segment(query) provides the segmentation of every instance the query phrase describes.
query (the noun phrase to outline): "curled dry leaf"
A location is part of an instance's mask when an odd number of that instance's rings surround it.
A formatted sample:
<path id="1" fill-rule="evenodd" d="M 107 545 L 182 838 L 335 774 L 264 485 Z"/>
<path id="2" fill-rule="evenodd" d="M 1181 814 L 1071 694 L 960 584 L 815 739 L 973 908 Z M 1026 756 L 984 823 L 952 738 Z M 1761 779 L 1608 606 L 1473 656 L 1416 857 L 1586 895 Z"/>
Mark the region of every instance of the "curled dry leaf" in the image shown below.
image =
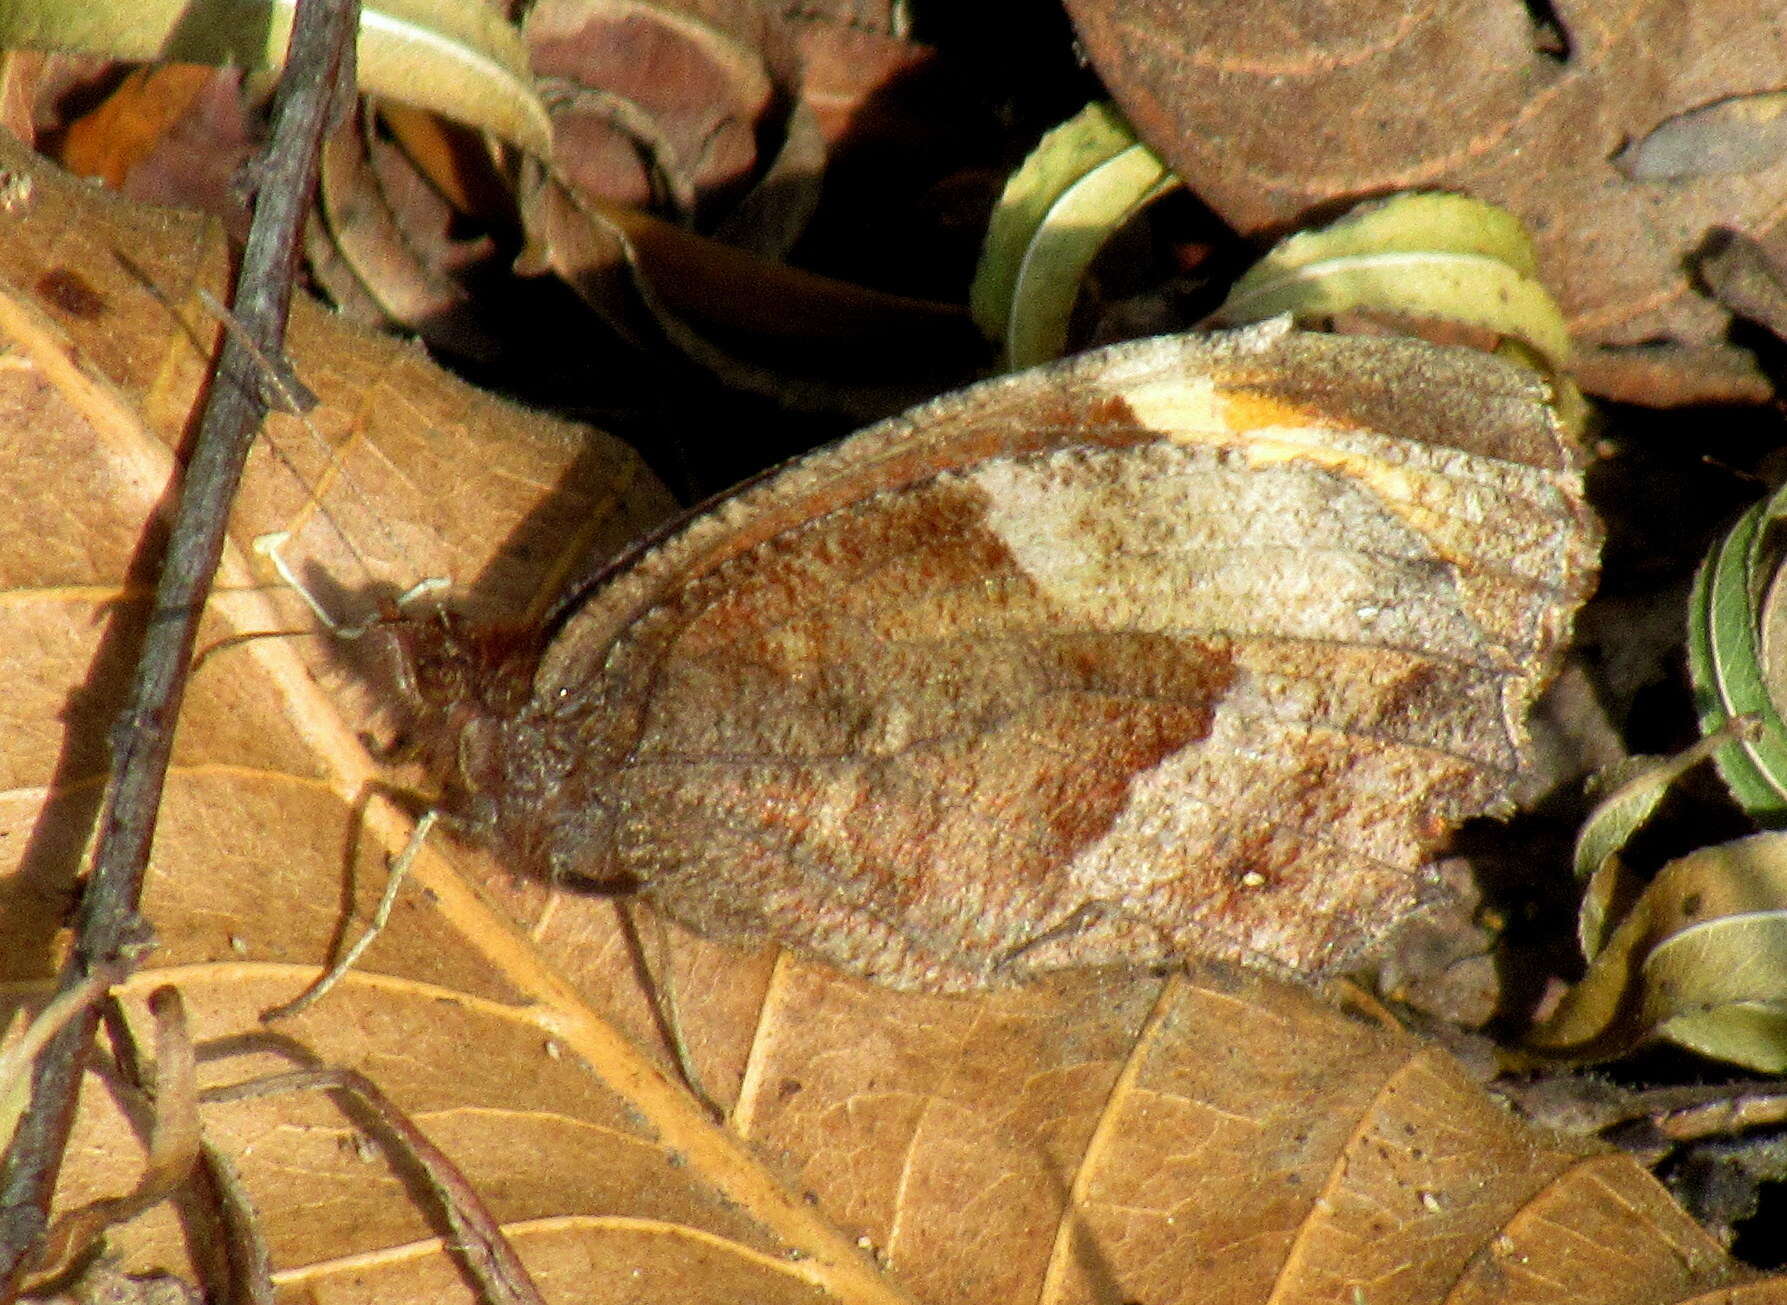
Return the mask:
<path id="1" fill-rule="evenodd" d="M 1787 154 L 1756 170 L 1659 183 L 1629 180 L 1612 162 L 1619 150 L 1675 114 L 1728 97 L 1787 85 L 1787 33 L 1751 0 L 1718 0 L 1686 6 L 1565 0 L 1543 8 L 1473 0 L 1446 0 L 1432 5 L 1313 5 L 1297 0 L 1238 6 L 1145 0 L 1119 6 L 1071 0 L 1068 5 L 1095 68 L 1138 130 L 1197 194 L 1245 234 L 1272 233 L 1338 201 L 1398 190 L 1443 189 L 1472 195 L 1511 210 L 1533 231 L 1545 277 L 1565 309 L 1572 335 L 1590 344 L 1631 344 L 1659 338 L 1704 345 L 1723 335 L 1725 313 L 1696 292 L 1685 260 L 1713 225 L 1744 225 L 1762 237 L 1778 227 Z"/>
<path id="2" fill-rule="evenodd" d="M 529 7 L 523 31 L 553 119 L 555 167 L 563 180 L 591 201 L 657 211 L 710 232 L 766 181 L 792 205 L 780 222 L 747 221 L 734 227 L 759 254 L 779 255 L 798 234 L 817 194 L 820 157 L 812 152 L 797 176 L 775 166 L 777 149 L 804 150 L 794 136 L 814 130 L 806 118 L 790 119 L 789 108 L 798 104 L 798 72 L 791 34 L 770 8 L 744 0 L 544 0 Z"/>
<path id="3" fill-rule="evenodd" d="M 1751 1305 L 1787 1298 L 1787 1287 L 1739 1271 L 1630 1160 L 1536 1134 L 1490 1103 L 1443 1054 L 1291 986 L 1219 972 L 1164 982 L 1096 972 L 982 999 L 899 996 L 791 962 L 645 929 L 656 974 L 669 977 L 698 1073 L 728 1113 L 716 1124 L 633 1047 L 654 1044 L 650 1011 L 608 904 L 513 880 L 462 848 L 435 846 L 421 857 L 390 929 L 336 994 L 275 1032 L 256 1016 L 306 983 L 350 917 L 368 912 L 406 823 L 374 790 L 356 705 L 318 692 L 298 640 L 264 640 L 209 657 L 189 692 L 145 903 L 161 945 L 123 995 L 133 1021 L 153 987 L 172 982 L 184 992 L 207 1086 L 317 1062 L 354 1066 L 375 1079 L 478 1186 L 553 1301 L 857 1302 L 1325 1300 L 1653 1302 L 1711 1292 Z M 92 811 L 140 592 L 139 548 L 162 495 L 215 324 L 189 309 L 192 288 L 222 276 L 223 252 L 206 227 L 120 204 L 44 171 L 0 219 L 0 328 L 12 349 L 0 385 L 9 474 L 35 512 L 0 539 L 7 676 L 1 966 L 13 1001 L 47 992 L 59 925 Z M 662 498 L 611 445 L 521 416 L 439 378 L 414 351 L 351 333 L 307 309 L 294 322 L 292 353 L 315 391 L 324 450 L 275 420 L 282 455 L 308 474 L 304 490 L 272 451 L 259 453 L 238 517 L 243 538 L 286 526 L 299 570 L 311 578 L 485 573 L 468 602 L 516 610 L 583 546 L 611 547 L 663 508 Z M 310 1096 L 239 1102 L 206 1110 L 207 1140 L 234 1156 L 263 1221 L 282 1299 L 335 1303 L 469 1300 L 451 1255 L 395 1164 L 338 1104 Z M 138 1133 L 101 1083 L 89 1081 L 59 1201 L 65 1208 L 127 1188 L 142 1164 Z M 160 1207 L 114 1234 L 126 1271 L 192 1274 L 187 1250 L 206 1230 Z M 216 600 L 212 635 L 293 622 L 284 593 L 255 584 L 235 552 Z M 117 257 L 123 250 L 181 311 L 178 324 Z"/>
<path id="4" fill-rule="evenodd" d="M 620 335 L 646 350 L 671 349 L 736 389 L 765 394 L 795 408 L 877 417 L 969 375 L 984 350 L 959 306 L 871 290 L 787 266 L 781 260 L 805 228 L 817 200 L 829 148 L 818 113 L 804 96 L 797 20 L 747 0 L 552 0 L 530 8 L 524 31 L 553 113 L 556 145 L 551 167 L 526 170 L 517 197 L 529 245 L 521 267 L 555 272 Z M 904 67 L 882 60 L 890 80 Z"/>
<path id="5" fill-rule="evenodd" d="M 954 125 L 932 122 L 897 101 L 900 84 L 923 78 L 935 59 L 933 49 L 895 35 L 897 24 L 887 19 L 867 22 L 860 13 L 823 14 L 817 6 L 805 6 L 791 21 L 801 63 L 801 93 L 812 112 L 828 148 L 864 138 L 896 143 L 902 138 L 927 138 Z"/>
<path id="6" fill-rule="evenodd" d="M 406 120 L 440 146 L 440 165 L 425 176 L 403 146 L 382 138 L 377 124 L 396 115 L 379 115 L 364 103 L 325 141 L 319 178 L 318 216 L 307 234 L 307 247 L 316 275 L 341 309 L 367 325 L 397 324 L 452 356 L 483 361 L 496 356 L 503 346 L 481 320 L 466 280 L 498 257 L 495 243 L 488 235 L 458 236 L 455 228 L 473 201 L 471 195 L 443 193 L 434 181 L 474 173 L 481 161 L 466 147 L 470 141 L 452 136 L 430 115 L 412 115 Z"/>
<path id="7" fill-rule="evenodd" d="M 731 384 L 806 408 L 876 417 L 970 374 L 984 351 L 958 305 L 881 293 L 787 268 L 779 260 L 807 227 L 831 143 L 803 86 L 801 44 L 827 50 L 818 23 L 794 20 L 750 0 L 557 0 L 529 7 L 523 34 L 501 21 L 484 1 L 391 0 L 367 5 L 360 49 L 361 88 L 389 107 L 370 105 L 332 141 L 322 184 L 324 222 L 311 230 L 308 251 L 329 293 L 358 320 L 402 327 L 459 359 L 527 358 L 542 296 L 508 283 L 514 240 L 529 242 L 520 267 L 558 272 L 625 339 L 647 351 L 677 353 Z M 132 185 L 134 195 L 242 217 L 228 177 L 245 154 L 235 72 L 202 71 L 204 61 L 259 68 L 268 34 L 247 9 L 200 5 L 174 34 L 165 30 L 177 13 L 159 5 L 83 26 L 79 7 L 38 0 L 0 16 L 0 39 L 94 50 L 120 58 L 184 58 L 194 65 L 141 71 L 74 130 L 68 163 Z M 882 84 L 922 61 L 923 48 L 890 39 L 875 54 Z M 517 184 L 507 160 L 481 132 L 518 140 L 541 162 Z M 864 106 L 872 88 L 833 73 L 829 84 L 857 98 L 829 105 L 833 117 Z M 215 123 L 199 149 L 181 150 L 181 133 Z M 463 125 L 423 124 L 418 106 Z"/>

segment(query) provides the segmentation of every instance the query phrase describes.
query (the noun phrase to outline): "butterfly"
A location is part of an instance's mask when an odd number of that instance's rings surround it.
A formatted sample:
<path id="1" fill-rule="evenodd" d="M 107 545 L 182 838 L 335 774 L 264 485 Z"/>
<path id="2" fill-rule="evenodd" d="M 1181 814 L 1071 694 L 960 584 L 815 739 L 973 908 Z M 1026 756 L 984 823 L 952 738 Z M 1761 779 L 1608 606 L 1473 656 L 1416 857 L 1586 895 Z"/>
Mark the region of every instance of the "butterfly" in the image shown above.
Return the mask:
<path id="1" fill-rule="evenodd" d="M 771 941 L 896 988 L 972 989 L 1064 968 L 1210 957 L 1314 976 L 1353 962 L 1422 902 L 1425 864 L 1460 820 L 1502 807 L 1525 752 L 1524 720 L 1596 575 L 1598 531 L 1583 496 L 1580 457 L 1537 374 L 1483 354 L 1407 340 L 1326 336 L 1271 323 L 1235 332 L 1133 341 L 950 394 L 796 461 L 711 504 L 619 562 L 526 636 L 421 620 L 396 626 L 416 732 L 447 781 L 453 813 L 518 868 L 642 892 L 676 919 L 715 937 Z"/>

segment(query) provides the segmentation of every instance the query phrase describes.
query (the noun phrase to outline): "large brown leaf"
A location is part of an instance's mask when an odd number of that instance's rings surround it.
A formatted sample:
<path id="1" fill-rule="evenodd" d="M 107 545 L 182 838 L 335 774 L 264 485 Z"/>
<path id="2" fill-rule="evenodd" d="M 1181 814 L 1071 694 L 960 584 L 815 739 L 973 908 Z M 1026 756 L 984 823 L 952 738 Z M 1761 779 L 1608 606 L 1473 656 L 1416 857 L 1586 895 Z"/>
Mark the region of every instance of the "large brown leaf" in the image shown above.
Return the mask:
<path id="1" fill-rule="evenodd" d="M 1579 340 L 1622 345 L 1666 336 L 1699 343 L 1717 338 L 1728 319 L 1690 285 L 1688 257 L 1714 228 L 1727 225 L 1767 239 L 1780 229 L 1780 188 L 1787 166 L 1776 151 L 1767 166 L 1656 181 L 1630 179 L 1613 162 L 1621 148 L 1689 109 L 1780 85 L 1787 76 L 1787 40 L 1771 7 L 1744 0 L 1693 3 L 1556 3 L 1557 29 L 1535 20 L 1534 7 L 1483 0 L 1342 5 L 1286 0 L 1241 6 L 1200 0 L 1068 0 L 1096 69 L 1144 136 L 1203 199 L 1243 232 L 1272 235 L 1346 200 L 1412 188 L 1458 189 L 1519 214 L 1535 236 L 1545 282 L 1560 296 Z"/>
<path id="2" fill-rule="evenodd" d="M 352 699 L 325 695 L 306 664 L 309 640 L 274 639 L 219 651 L 198 672 L 183 721 L 146 903 L 161 943 L 124 995 L 133 1012 L 154 984 L 184 991 L 213 1084 L 310 1061 L 356 1066 L 374 1078 L 471 1177 L 553 1301 L 763 1301 L 1662 1301 L 1713 1292 L 1722 1301 L 1787 1299 L 1783 1283 L 1748 1280 L 1630 1160 L 1532 1132 L 1490 1102 L 1453 1062 L 1362 1009 L 1329 1006 L 1303 990 L 1232 972 L 1162 979 L 1100 972 L 976 999 L 895 995 L 793 962 L 643 929 L 660 986 L 672 995 L 701 1080 L 725 1111 L 717 1124 L 668 1076 L 643 989 L 609 904 L 520 882 L 449 843 L 423 853 L 386 934 L 340 989 L 291 1023 L 263 1029 L 257 1014 L 299 990 L 344 929 L 358 929 L 408 828 L 356 734 L 370 719 Z M 14 525 L 0 537 L 8 679 L 0 892 L 7 992 L 18 1002 L 45 991 L 141 604 L 134 560 L 165 491 L 184 424 L 215 324 L 191 308 L 194 289 L 219 277 L 223 254 L 209 227 L 127 206 L 10 156 L 0 243 L 0 417 Z M 466 596 L 487 611 L 523 608 L 588 549 L 610 549 L 664 509 L 663 496 L 615 446 L 507 410 L 441 378 L 414 351 L 356 335 L 307 310 L 294 321 L 293 357 L 324 402 L 315 419 L 327 450 L 279 420 L 238 509 L 238 540 L 289 527 L 291 557 L 331 592 L 438 572 L 482 579 Z M 325 1302 L 469 1299 L 436 1217 L 402 1162 L 361 1142 L 355 1114 L 322 1097 L 292 1096 L 209 1108 L 209 1136 L 234 1158 L 260 1211 L 285 1300 Z M 135 1124 L 97 1075 L 88 1080 L 59 1206 L 127 1189 L 142 1155 Z M 191 1271 L 207 1224 L 160 1207 L 113 1235 L 127 1267 Z M 227 560 L 210 635 L 298 622 L 290 593 L 254 582 L 240 546 Z"/>

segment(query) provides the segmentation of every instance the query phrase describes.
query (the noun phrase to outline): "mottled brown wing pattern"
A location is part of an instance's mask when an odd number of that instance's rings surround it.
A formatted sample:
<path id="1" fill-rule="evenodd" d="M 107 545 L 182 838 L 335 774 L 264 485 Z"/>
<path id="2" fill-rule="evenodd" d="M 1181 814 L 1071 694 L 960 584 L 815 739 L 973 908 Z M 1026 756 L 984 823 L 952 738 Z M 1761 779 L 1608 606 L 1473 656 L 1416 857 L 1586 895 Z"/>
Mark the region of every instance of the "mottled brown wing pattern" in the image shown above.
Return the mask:
<path id="1" fill-rule="evenodd" d="M 1224 335 L 1139 341 L 953 394 L 796 463 L 701 515 L 582 602 L 546 649 L 526 707 L 478 727 L 478 782 L 499 843 L 543 870 L 638 885 L 678 919 L 713 935 L 776 941 L 896 986 L 971 987 L 1065 966 L 1147 963 L 1189 954 L 1251 961 L 1311 974 L 1351 960 L 1418 904 L 1422 864 L 1457 821 L 1500 804 L 1521 761 L 1524 718 L 1594 573 L 1595 537 L 1576 463 L 1535 376 L 1485 356 L 1410 342 L 1306 335 L 1271 326 Z"/>

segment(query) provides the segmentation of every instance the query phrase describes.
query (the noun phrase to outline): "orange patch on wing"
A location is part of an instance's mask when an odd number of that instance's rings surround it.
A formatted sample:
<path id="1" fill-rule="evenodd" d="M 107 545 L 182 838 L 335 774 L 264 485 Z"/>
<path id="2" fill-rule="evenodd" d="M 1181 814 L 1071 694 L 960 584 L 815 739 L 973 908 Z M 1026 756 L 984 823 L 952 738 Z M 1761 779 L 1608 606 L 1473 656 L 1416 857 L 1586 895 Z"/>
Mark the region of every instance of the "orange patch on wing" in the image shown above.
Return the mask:
<path id="1" fill-rule="evenodd" d="M 1235 432 L 1247 432 L 1263 428 L 1290 426 L 1295 427 L 1333 427 L 1338 424 L 1333 414 L 1290 403 L 1279 397 L 1247 389 L 1219 389 L 1217 393 L 1219 415 L 1228 428 Z"/>

